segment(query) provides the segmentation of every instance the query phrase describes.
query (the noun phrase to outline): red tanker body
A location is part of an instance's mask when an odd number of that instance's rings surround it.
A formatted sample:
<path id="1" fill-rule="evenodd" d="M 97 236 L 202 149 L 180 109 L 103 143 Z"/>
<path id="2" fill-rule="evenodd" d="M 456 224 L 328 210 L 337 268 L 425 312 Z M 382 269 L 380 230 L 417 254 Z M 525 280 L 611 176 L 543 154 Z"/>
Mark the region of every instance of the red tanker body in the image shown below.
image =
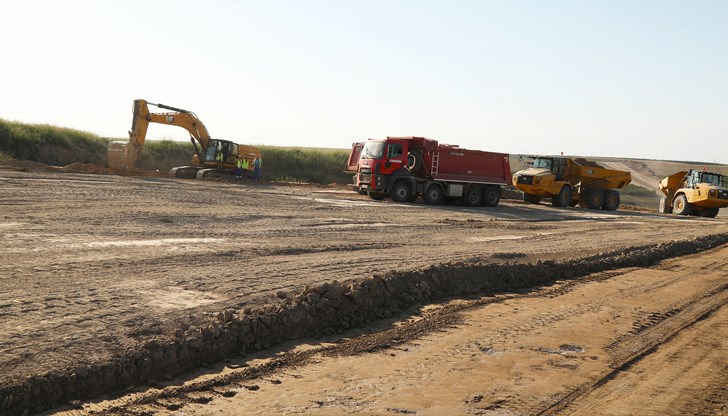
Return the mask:
<path id="1" fill-rule="evenodd" d="M 465 149 L 452 145 L 439 144 L 437 141 L 421 137 L 387 137 L 386 140 L 371 139 L 366 142 L 353 143 L 346 171 L 356 174 L 354 178 L 356 191 L 368 194 L 372 199 L 379 200 L 389 197 L 398 202 L 412 202 L 421 194 L 425 203 L 438 204 L 444 201 L 451 202 L 459 200 L 469 206 L 494 206 L 498 204 L 502 190 L 502 186 L 510 182 L 511 175 L 508 154 Z"/>

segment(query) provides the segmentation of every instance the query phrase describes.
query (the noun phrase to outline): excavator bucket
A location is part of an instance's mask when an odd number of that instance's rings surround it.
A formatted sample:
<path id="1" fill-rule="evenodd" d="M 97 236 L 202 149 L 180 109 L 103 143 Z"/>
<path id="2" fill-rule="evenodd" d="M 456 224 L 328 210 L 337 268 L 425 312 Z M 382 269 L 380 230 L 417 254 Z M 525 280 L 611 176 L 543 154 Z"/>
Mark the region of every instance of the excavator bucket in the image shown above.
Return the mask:
<path id="1" fill-rule="evenodd" d="M 109 143 L 107 150 L 109 164 L 109 168 L 112 172 L 119 173 L 133 172 L 136 161 L 138 160 L 142 153 L 143 148 L 134 141 L 134 136 L 130 134 L 130 141 L 128 142 L 117 141 Z"/>
<path id="2" fill-rule="evenodd" d="M 128 142 L 116 141 L 109 143 L 107 151 L 108 157 L 108 165 L 111 172 L 116 173 L 127 173 L 127 160 L 126 151 Z"/>

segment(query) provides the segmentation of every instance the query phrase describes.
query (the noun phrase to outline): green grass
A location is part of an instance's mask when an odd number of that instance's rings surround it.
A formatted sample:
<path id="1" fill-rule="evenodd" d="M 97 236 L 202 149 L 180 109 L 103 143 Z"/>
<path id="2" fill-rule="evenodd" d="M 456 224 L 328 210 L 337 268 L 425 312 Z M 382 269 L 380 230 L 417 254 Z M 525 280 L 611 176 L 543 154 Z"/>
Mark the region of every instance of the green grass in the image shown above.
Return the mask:
<path id="1" fill-rule="evenodd" d="M 50 165 L 63 166 L 74 162 L 91 163 L 108 166 L 107 153 L 107 145 L 109 141 L 127 141 L 127 138 L 105 138 L 83 131 L 42 124 L 29 124 L 0 119 L 0 153 L 18 160 L 29 160 Z M 263 179 L 290 182 L 304 182 L 322 184 L 338 183 L 342 184 L 351 183 L 351 176 L 342 172 L 348 156 L 348 151 L 343 149 L 258 146 L 261 151 L 263 163 Z M 136 166 L 146 170 L 168 170 L 173 167 L 191 164 L 193 149 L 191 142 L 183 142 L 168 140 L 147 140 L 144 147 L 144 152 Z"/>
<path id="2" fill-rule="evenodd" d="M 351 183 L 351 175 L 343 172 L 348 155 L 348 151 L 342 150 L 315 150 L 292 148 L 283 148 L 268 146 L 260 146 L 263 164 L 263 175 L 269 179 L 288 182 L 308 182 L 322 184 L 338 183 L 342 184 Z"/>
<path id="3" fill-rule="evenodd" d="M 29 160 L 54 165 L 63 165 L 78 161 L 85 163 L 106 163 L 106 148 L 108 140 L 87 132 L 43 124 L 27 124 L 0 119 L 0 151 L 16 159 L 23 160 Z"/>
<path id="4" fill-rule="evenodd" d="M 620 190 L 619 190 L 622 195 L 629 195 L 637 197 L 654 197 L 656 194 L 655 190 L 650 190 L 646 188 L 631 184 L 629 184 Z"/>

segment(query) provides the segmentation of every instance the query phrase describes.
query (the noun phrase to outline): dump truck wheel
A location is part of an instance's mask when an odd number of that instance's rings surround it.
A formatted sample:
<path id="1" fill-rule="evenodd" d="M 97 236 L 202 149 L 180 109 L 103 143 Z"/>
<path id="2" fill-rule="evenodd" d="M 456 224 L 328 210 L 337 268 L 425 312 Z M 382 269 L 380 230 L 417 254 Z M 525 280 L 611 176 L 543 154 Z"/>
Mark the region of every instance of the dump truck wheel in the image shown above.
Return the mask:
<path id="1" fill-rule="evenodd" d="M 385 194 L 369 191 L 368 193 L 368 197 L 373 200 L 379 201 L 383 200 L 386 196 Z"/>
<path id="2" fill-rule="evenodd" d="M 589 202 L 591 196 L 592 190 L 588 189 L 583 189 L 580 194 L 578 205 L 584 208 L 588 208 L 588 200 Z"/>
<path id="3" fill-rule="evenodd" d="M 409 202 L 411 197 L 411 192 L 409 184 L 404 180 L 400 180 L 395 183 L 392 192 L 392 199 L 396 202 Z"/>
<path id="4" fill-rule="evenodd" d="M 667 199 L 666 197 L 661 197 L 660 202 L 660 204 L 658 210 L 659 213 L 671 213 L 673 212 L 673 208 L 672 206 L 668 204 Z"/>
<path id="5" fill-rule="evenodd" d="M 564 207 L 568 205 L 572 200 L 572 192 L 569 186 L 564 186 L 561 190 L 557 196 L 551 198 L 552 205 L 555 207 Z"/>
<path id="6" fill-rule="evenodd" d="M 673 205 L 673 213 L 680 215 L 691 215 L 693 210 L 692 204 L 688 203 L 685 195 L 682 194 L 675 198 Z"/>
<path id="7" fill-rule="evenodd" d="M 534 204 L 538 204 L 540 202 L 541 198 L 540 196 L 526 193 L 524 193 L 523 198 L 526 203 Z"/>
<path id="8" fill-rule="evenodd" d="M 438 205 L 442 203 L 444 195 L 442 187 L 438 183 L 433 183 L 428 186 L 423 196 L 423 200 L 425 204 L 434 205 Z"/>
<path id="9" fill-rule="evenodd" d="M 614 190 L 605 191 L 603 204 L 602 209 L 610 211 L 614 211 L 617 210 L 620 204 L 620 196 L 618 192 Z"/>
<path id="10" fill-rule="evenodd" d="M 719 211 L 719 208 L 710 208 L 703 211 L 701 212 L 702 216 L 710 218 L 715 218 L 717 215 Z"/>
<path id="11" fill-rule="evenodd" d="M 497 206 L 499 202 L 500 198 L 500 189 L 494 186 L 486 187 L 482 202 L 484 206 L 493 207 Z"/>
<path id="12" fill-rule="evenodd" d="M 480 206 L 482 199 L 482 190 L 479 186 L 474 186 L 469 188 L 464 196 L 465 205 L 473 207 L 474 206 Z"/>
<path id="13" fill-rule="evenodd" d="M 605 196 L 603 191 L 597 190 L 591 190 L 588 193 L 588 197 L 586 201 L 588 209 L 601 209 L 604 202 Z"/>

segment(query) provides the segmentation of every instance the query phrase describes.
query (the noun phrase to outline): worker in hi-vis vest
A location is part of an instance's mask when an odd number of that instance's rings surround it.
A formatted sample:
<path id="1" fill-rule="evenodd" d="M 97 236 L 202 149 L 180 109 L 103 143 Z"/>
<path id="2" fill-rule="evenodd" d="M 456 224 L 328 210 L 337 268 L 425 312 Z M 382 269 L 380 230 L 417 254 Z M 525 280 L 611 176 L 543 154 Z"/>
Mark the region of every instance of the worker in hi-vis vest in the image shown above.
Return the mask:
<path id="1" fill-rule="evenodd" d="M 237 181 L 242 179 L 242 175 L 243 159 L 242 160 L 239 156 L 236 160 L 236 164 L 235 173 Z"/>
<path id="2" fill-rule="evenodd" d="M 247 179 L 247 173 L 249 165 L 249 163 L 247 159 L 243 158 L 242 161 L 242 171 L 243 179 Z"/>

